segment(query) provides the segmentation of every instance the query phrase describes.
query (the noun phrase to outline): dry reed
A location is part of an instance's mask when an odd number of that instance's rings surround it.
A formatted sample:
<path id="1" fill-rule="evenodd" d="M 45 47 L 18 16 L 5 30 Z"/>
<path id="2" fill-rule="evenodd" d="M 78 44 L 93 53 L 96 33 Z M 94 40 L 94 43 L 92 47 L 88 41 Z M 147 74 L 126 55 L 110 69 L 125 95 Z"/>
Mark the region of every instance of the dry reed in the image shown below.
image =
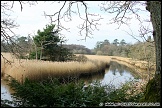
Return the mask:
<path id="1" fill-rule="evenodd" d="M 115 56 L 110 56 L 112 59 L 113 61 L 113 59 L 124 62 L 128 64 L 132 65 L 139 68 L 147 70 L 148 67 L 151 68 L 151 70 L 155 70 L 156 68 L 156 64 L 151 62 L 148 63 L 147 61 L 143 61 L 133 60 L 132 58 L 128 58 Z M 150 67 L 150 66 L 151 66 L 152 67 Z"/>
<path id="2" fill-rule="evenodd" d="M 5 63 L 2 65 L 1 66 L 1 70 L 3 67 L 3 73 L 4 73 L 11 76 L 17 80 L 21 82 L 27 77 L 28 79 L 35 80 L 41 80 L 45 79 L 50 76 L 58 77 L 78 75 L 86 73 L 93 73 L 102 71 L 105 67 L 110 61 L 110 58 L 109 58 L 105 56 L 93 56 L 85 55 L 87 56 L 89 60 L 86 62 L 78 62 L 74 61 L 68 62 L 54 62 L 35 60 L 26 60 L 14 59 L 14 63 L 13 63 L 10 65 Z M 2 63 L 3 60 L 0 62 Z M 4 58 L 0 58 L 2 59 Z"/>

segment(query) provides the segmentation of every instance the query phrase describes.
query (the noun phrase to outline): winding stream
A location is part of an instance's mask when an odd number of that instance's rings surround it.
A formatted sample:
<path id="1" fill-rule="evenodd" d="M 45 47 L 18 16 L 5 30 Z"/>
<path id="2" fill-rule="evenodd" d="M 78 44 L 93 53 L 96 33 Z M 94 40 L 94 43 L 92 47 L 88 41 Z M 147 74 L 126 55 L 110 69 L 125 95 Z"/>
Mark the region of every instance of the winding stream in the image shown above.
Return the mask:
<path id="1" fill-rule="evenodd" d="M 101 82 L 101 84 L 106 85 L 104 84 L 109 84 L 113 85 L 118 88 L 122 84 L 123 84 L 127 81 L 132 81 L 130 80 L 138 79 L 139 77 L 133 70 L 123 65 L 119 64 L 116 62 L 110 62 L 110 67 L 105 69 L 105 72 L 101 74 L 102 73 L 95 75 L 97 74 L 86 77 L 82 78 L 84 79 L 86 84 L 89 84 L 96 80 Z M 1 79 L 1 101 L 3 98 L 3 100 L 5 99 L 12 100 L 11 95 L 9 95 L 13 92 L 10 88 L 6 83 L 6 82 Z"/>

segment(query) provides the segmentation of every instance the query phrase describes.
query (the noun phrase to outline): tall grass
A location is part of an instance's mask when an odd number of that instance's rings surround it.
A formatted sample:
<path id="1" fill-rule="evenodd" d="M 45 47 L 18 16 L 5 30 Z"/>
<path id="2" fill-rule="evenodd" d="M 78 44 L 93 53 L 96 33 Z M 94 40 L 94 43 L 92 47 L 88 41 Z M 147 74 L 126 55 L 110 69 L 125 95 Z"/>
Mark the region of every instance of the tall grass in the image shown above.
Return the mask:
<path id="1" fill-rule="evenodd" d="M 137 74 L 142 78 L 149 80 L 152 79 L 155 73 L 155 67 L 156 65 L 150 62 L 149 63 L 145 61 L 143 61 L 133 60 L 132 58 L 128 58 L 113 56 L 109 56 L 111 57 L 111 61 L 114 61 L 120 64 L 122 64 L 126 66 L 131 68 L 131 69 L 135 70 L 136 74 Z"/>
<path id="2" fill-rule="evenodd" d="M 1 76 L 5 75 L 4 74 L 4 72 L 8 67 L 9 69 L 9 67 L 13 62 L 14 64 L 14 59 L 15 59 L 14 55 L 10 53 L 1 53 Z"/>
<path id="3" fill-rule="evenodd" d="M 147 70 L 148 66 L 151 70 L 155 70 L 156 68 L 156 64 L 150 61 L 149 64 L 147 61 L 143 61 L 135 60 L 131 58 L 120 57 L 116 56 L 108 56 L 112 58 L 112 60 L 116 60 L 124 62 L 128 64 L 133 65 L 139 68 Z M 152 67 L 149 67 L 150 66 Z"/>
<path id="4" fill-rule="evenodd" d="M 91 56 L 87 56 L 89 60 L 86 62 L 78 62 L 74 61 L 66 62 L 52 62 L 48 61 L 32 60 L 26 60 L 14 59 L 14 63 L 13 63 L 10 65 L 4 62 L 1 62 L 5 60 L 3 60 L 0 62 L 4 65 L 1 65 L 1 70 L 3 67 L 3 73 L 12 77 L 21 82 L 27 77 L 28 79 L 33 80 L 41 80 L 46 79 L 50 76 L 57 77 L 79 76 L 81 74 L 94 73 L 103 71 L 110 61 L 109 57 L 108 59 L 107 57 L 107 61 L 104 61 L 103 57 L 96 56 L 96 58 Z M 1 59 L 3 59 L 2 57 Z"/>

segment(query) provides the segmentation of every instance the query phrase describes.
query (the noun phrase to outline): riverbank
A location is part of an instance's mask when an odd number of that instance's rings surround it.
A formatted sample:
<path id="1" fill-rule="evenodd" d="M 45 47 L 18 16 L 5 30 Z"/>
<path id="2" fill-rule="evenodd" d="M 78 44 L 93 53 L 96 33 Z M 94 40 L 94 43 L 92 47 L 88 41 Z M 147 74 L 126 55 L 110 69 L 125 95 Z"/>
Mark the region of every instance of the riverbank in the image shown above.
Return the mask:
<path id="1" fill-rule="evenodd" d="M 110 56 L 112 62 L 113 61 L 114 61 L 120 64 L 122 64 L 126 66 L 131 68 L 132 69 L 140 76 L 141 76 L 141 78 L 146 80 L 147 83 L 148 81 L 148 80 L 152 79 L 155 73 L 156 67 L 157 66 L 153 63 L 144 61 L 133 60 L 132 58 L 127 58 L 115 56 Z"/>
<path id="2" fill-rule="evenodd" d="M 143 61 L 136 60 L 131 58 L 120 57 L 116 56 L 108 56 L 112 59 L 111 60 L 123 61 L 121 62 L 126 63 L 128 64 L 136 67 L 142 69 L 147 70 L 149 68 L 151 70 L 155 70 L 156 68 L 156 64 L 151 62 Z"/>
<path id="3" fill-rule="evenodd" d="M 10 58 L 11 54 L 5 53 L 0 53 L 4 55 L 2 56 L 4 57 L 1 56 L 1 75 L 3 75 L 6 77 L 8 77 L 8 75 L 14 78 L 20 82 L 23 82 L 25 78 L 27 78 L 31 80 L 44 80 L 48 78 L 49 76 L 51 77 L 64 78 L 68 78 L 72 76 L 75 77 L 80 77 L 80 75 L 97 74 L 95 73 L 101 72 L 109 65 L 110 59 L 109 57 L 105 58 L 104 57 L 105 61 L 104 62 L 103 57 L 99 56 L 95 56 L 96 58 L 97 59 L 87 58 L 89 59 L 85 62 L 72 61 L 66 62 L 54 62 L 38 60 L 34 60 L 16 59 L 11 57 Z M 11 61 L 12 61 L 11 64 L 7 63 L 5 59 L 3 57 Z"/>
<path id="4" fill-rule="evenodd" d="M 146 83 L 147 85 L 147 81 L 142 79 L 136 81 L 131 83 L 129 83 L 125 85 L 124 83 L 122 84 L 120 79 L 118 78 L 120 82 L 122 86 L 123 85 L 124 86 L 123 89 L 119 90 L 120 89 L 113 89 L 117 91 L 115 91 L 116 97 L 117 99 L 114 100 L 114 95 L 112 95 L 112 101 L 113 101 L 117 102 L 120 98 L 121 99 L 120 102 L 124 101 L 124 99 L 127 100 L 129 100 L 129 97 L 131 96 L 133 96 L 135 101 L 138 96 L 140 96 L 137 94 L 140 94 L 145 88 Z M 12 70 L 12 74 L 18 74 L 17 72 L 19 71 L 20 76 L 22 74 L 20 73 L 25 73 L 25 72 L 30 70 L 31 68 L 33 73 L 32 73 L 28 73 L 34 76 L 34 77 L 38 77 L 38 78 L 44 73 L 42 72 L 48 72 L 49 69 L 46 67 L 49 67 L 50 62 L 44 61 L 35 61 L 33 64 L 33 61 L 29 60 L 18 60 L 22 62 L 17 62 L 23 67 L 17 67 L 17 71 L 16 68 L 14 72 Z M 89 55 L 85 55 L 88 59 L 89 62 L 93 62 L 95 67 L 98 68 L 100 68 L 96 65 L 101 63 L 103 64 L 106 63 L 110 63 L 111 61 L 115 61 L 112 57 L 106 56 Z M 80 63 L 78 62 L 74 62 L 74 64 L 64 65 L 67 63 L 61 62 L 57 62 L 58 64 L 57 66 L 51 63 L 51 66 L 50 66 L 54 71 L 58 71 L 64 69 L 68 67 L 68 69 L 73 69 L 70 67 L 74 67 L 75 68 L 76 65 L 75 64 Z M 86 62 L 80 62 L 81 63 L 78 65 L 85 66 L 86 66 Z M 129 64 L 125 62 L 122 62 L 123 61 L 122 60 L 117 60 L 116 61 L 120 62 L 119 61 L 122 63 L 119 64 Z M 79 71 L 75 70 L 74 70 L 75 74 L 80 74 Z M 69 95 L 73 95 L 76 90 L 75 88 L 75 90 L 72 88 L 73 93 Z M 101 96 L 100 94 L 98 99 L 99 99 L 106 96 L 105 95 Z M 30 91 L 32 91 L 33 87 L 31 88 L 26 88 Z M 50 81 L 50 82 L 47 87 L 51 87 L 49 85 L 54 81 Z M 43 73 L 36 73 L 33 72 L 40 71 Z M 67 75 L 67 73 L 62 73 L 62 75 Z M 65 88 L 61 89 L 57 91 L 64 90 L 65 90 Z M 103 79 L 104 77 L 105 76 L 101 76 L 101 79 Z M 117 73 L 120 69 L 116 69 Z M 76 92 L 76 94 L 80 94 L 80 92 Z M 119 98 L 121 97 L 119 96 L 127 96 L 125 97 Z M 109 77 L 105 78 L 108 79 L 112 79 Z M 53 90 L 53 88 L 48 91 L 51 92 L 51 90 Z M 125 67 L 121 69 L 126 69 L 126 67 Z M 130 102 L 131 100 L 132 102 L 132 98 L 130 98 Z M 12 65 L 19 66 L 15 64 L 14 64 Z M 116 67 L 112 65 L 110 65 L 113 67 Z M 49 98 L 49 94 L 46 99 L 47 100 L 48 96 Z M 21 70 L 24 69 L 25 69 L 25 71 Z M 101 85 L 100 88 L 97 90 L 101 89 Z M 93 73 L 93 74 L 95 73 L 91 72 L 89 73 Z M 111 81 L 115 81 L 114 79 Z M 40 89 L 37 91 L 41 91 Z M 66 91 L 70 91 L 69 89 Z M 39 93 L 37 94 L 41 94 L 43 93 Z M 28 96 L 32 96 L 34 95 L 30 95 Z M 43 97 L 47 97 L 40 95 Z M 50 96 L 51 96 L 51 93 L 50 94 L 49 92 Z M 111 69 L 111 68 L 112 67 L 108 68 Z M 43 88 L 42 92 L 44 90 Z M 30 93 L 33 94 L 33 93 L 34 92 Z M 95 92 L 94 92 L 95 94 L 97 93 Z M 64 99 L 64 98 L 65 97 L 61 98 Z M 16 59 L 15 62 L 16 64 Z M 4 69 L 6 70 L 5 67 Z M 138 72 L 140 73 L 139 70 Z M 122 92 L 123 94 L 120 93 Z M 53 63 L 55 63 L 54 61 Z M 87 66 L 89 66 L 88 64 Z M 132 66 L 131 68 L 133 68 Z M 124 70 L 123 72 L 125 72 Z M 108 73 L 110 73 L 109 71 Z M 40 80 L 42 80 L 41 78 Z M 89 85 L 88 87 L 90 87 Z M 89 90 L 88 88 L 87 90 Z M 57 94 L 56 92 L 55 94 Z M 65 94 L 64 92 L 63 94 Z M 88 94 L 87 96 L 89 96 Z M 51 98 L 50 100 L 52 100 Z M 61 64 L 62 63 L 64 64 Z M 54 67 L 56 68 L 53 68 Z M 76 73 L 77 72 L 79 73 Z M 54 76 L 54 73 L 53 74 Z M 24 91 L 23 92 L 24 94 Z M 25 93 L 26 95 L 26 92 Z M 119 94 L 121 95 L 118 95 Z M 109 97 L 110 99 L 110 96 Z M 69 100 L 69 97 L 68 98 Z"/>
<path id="5" fill-rule="evenodd" d="M 18 59 L 14 58 L 12 54 L 6 53 L 0 53 L 4 55 L 2 56 L 1 54 L 1 76 L 9 75 L 13 77 L 22 82 L 25 78 L 26 77 L 33 80 L 39 80 L 46 79 L 49 75 L 57 77 L 62 77 L 67 76 L 65 77 L 72 76 L 77 76 L 82 75 L 91 74 L 103 71 L 107 65 L 108 66 L 110 63 L 110 61 L 115 61 L 119 63 L 127 66 L 133 69 L 142 77 L 149 77 L 149 79 L 154 75 L 155 65 L 156 64 L 149 63 L 145 61 L 140 61 L 134 60 L 131 58 L 127 58 L 115 56 L 110 56 L 90 55 L 83 55 L 89 59 L 85 62 L 70 61 L 68 62 L 53 62 L 37 60 L 30 60 Z M 6 63 L 6 61 L 3 57 L 13 62 L 10 63 L 12 64 Z"/>

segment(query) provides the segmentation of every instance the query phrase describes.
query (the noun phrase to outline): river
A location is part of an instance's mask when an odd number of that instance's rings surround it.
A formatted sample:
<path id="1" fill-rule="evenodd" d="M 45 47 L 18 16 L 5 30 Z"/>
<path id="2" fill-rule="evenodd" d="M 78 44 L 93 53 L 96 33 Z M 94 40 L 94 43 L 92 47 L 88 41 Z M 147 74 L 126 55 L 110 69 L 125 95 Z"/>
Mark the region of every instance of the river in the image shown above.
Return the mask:
<path id="1" fill-rule="evenodd" d="M 109 84 L 113 85 L 117 88 L 121 86 L 120 85 L 124 84 L 126 81 L 130 81 L 136 79 L 138 80 L 139 78 L 139 76 L 131 69 L 123 65 L 119 64 L 116 62 L 110 62 L 110 67 L 105 69 L 105 72 L 101 74 L 102 73 L 98 74 L 97 74 L 82 78 L 84 79 L 86 84 L 88 85 L 95 81 L 100 81 L 102 85 Z M 10 88 L 6 83 L 6 82 L 1 79 L 1 101 L 3 98 L 3 100 L 5 99 L 12 100 L 10 93 L 13 92 Z"/>

